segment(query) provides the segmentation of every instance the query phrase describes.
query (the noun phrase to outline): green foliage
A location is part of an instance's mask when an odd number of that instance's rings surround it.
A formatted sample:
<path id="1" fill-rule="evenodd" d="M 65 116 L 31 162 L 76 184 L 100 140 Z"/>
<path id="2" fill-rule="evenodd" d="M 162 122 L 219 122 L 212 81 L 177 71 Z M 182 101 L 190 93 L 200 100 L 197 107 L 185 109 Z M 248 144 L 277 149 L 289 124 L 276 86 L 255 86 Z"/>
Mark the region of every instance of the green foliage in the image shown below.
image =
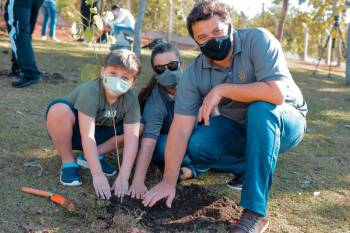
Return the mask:
<path id="1" fill-rule="evenodd" d="M 81 81 L 85 81 L 97 79 L 99 77 L 100 69 L 99 65 L 95 64 L 84 64 L 81 70 Z"/>
<path id="2" fill-rule="evenodd" d="M 93 27 L 89 27 L 87 28 L 86 28 L 84 32 L 83 37 L 86 42 L 91 43 L 93 41 L 94 37 L 94 35 L 95 31 Z"/>

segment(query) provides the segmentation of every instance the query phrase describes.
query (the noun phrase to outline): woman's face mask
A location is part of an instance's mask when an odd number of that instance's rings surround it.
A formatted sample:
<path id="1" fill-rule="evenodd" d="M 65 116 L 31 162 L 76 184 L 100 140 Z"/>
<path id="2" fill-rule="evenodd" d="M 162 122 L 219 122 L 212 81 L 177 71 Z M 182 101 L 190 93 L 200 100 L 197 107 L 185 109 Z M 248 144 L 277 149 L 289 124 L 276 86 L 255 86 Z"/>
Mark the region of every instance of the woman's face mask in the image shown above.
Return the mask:
<path id="1" fill-rule="evenodd" d="M 179 69 L 174 71 L 168 70 L 165 71 L 161 74 L 155 76 L 157 77 L 155 77 L 158 83 L 162 86 L 166 88 L 171 88 L 176 87 L 177 83 L 179 80 L 182 74 L 181 70 Z"/>
<path id="2" fill-rule="evenodd" d="M 107 75 L 103 77 L 103 83 L 106 88 L 115 94 L 120 95 L 125 93 L 131 88 L 131 84 L 128 82 L 122 79 L 121 77 L 117 76 L 116 76 Z"/>

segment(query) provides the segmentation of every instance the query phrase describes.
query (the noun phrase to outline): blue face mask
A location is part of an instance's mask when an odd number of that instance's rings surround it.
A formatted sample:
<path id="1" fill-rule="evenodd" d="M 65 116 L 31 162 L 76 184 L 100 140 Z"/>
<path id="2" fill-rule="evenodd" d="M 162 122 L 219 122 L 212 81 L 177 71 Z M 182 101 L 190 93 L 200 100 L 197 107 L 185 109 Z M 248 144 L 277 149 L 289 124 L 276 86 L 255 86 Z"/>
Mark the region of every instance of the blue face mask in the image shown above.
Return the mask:
<path id="1" fill-rule="evenodd" d="M 155 77 L 158 83 L 162 86 L 166 88 L 171 88 L 176 86 L 182 74 L 181 70 L 169 71 L 171 70 L 167 70 L 162 73 L 163 74 L 157 75 Z"/>
<path id="2" fill-rule="evenodd" d="M 106 76 L 104 77 L 103 78 L 103 83 L 108 89 L 109 90 L 115 94 L 119 95 L 122 94 L 126 93 L 131 87 L 131 85 L 126 81 L 121 78 L 122 77 L 116 76 Z"/>

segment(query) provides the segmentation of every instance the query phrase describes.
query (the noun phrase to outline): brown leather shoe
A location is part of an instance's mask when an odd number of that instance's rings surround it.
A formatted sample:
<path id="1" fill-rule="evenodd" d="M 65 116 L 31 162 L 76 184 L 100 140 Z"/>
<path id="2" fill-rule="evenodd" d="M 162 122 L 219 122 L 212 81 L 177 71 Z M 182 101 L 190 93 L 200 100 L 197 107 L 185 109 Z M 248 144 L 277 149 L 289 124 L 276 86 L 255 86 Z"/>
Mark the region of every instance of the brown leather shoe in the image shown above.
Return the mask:
<path id="1" fill-rule="evenodd" d="M 261 233 L 265 232 L 268 227 L 269 223 L 267 219 L 258 215 L 255 213 L 246 209 L 244 209 L 240 219 L 233 227 L 230 232 L 231 233 Z"/>

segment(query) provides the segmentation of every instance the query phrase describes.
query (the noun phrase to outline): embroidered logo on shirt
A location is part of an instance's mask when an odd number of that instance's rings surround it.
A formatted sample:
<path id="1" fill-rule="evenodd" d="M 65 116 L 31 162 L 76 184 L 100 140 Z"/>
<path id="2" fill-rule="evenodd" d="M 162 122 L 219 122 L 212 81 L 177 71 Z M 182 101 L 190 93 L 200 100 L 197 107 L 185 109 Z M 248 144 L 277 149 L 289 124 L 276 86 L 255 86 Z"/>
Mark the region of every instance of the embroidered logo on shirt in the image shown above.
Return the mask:
<path id="1" fill-rule="evenodd" d="M 241 70 L 239 74 L 239 77 L 240 81 L 245 81 L 246 80 L 246 76 L 243 70 Z"/>

